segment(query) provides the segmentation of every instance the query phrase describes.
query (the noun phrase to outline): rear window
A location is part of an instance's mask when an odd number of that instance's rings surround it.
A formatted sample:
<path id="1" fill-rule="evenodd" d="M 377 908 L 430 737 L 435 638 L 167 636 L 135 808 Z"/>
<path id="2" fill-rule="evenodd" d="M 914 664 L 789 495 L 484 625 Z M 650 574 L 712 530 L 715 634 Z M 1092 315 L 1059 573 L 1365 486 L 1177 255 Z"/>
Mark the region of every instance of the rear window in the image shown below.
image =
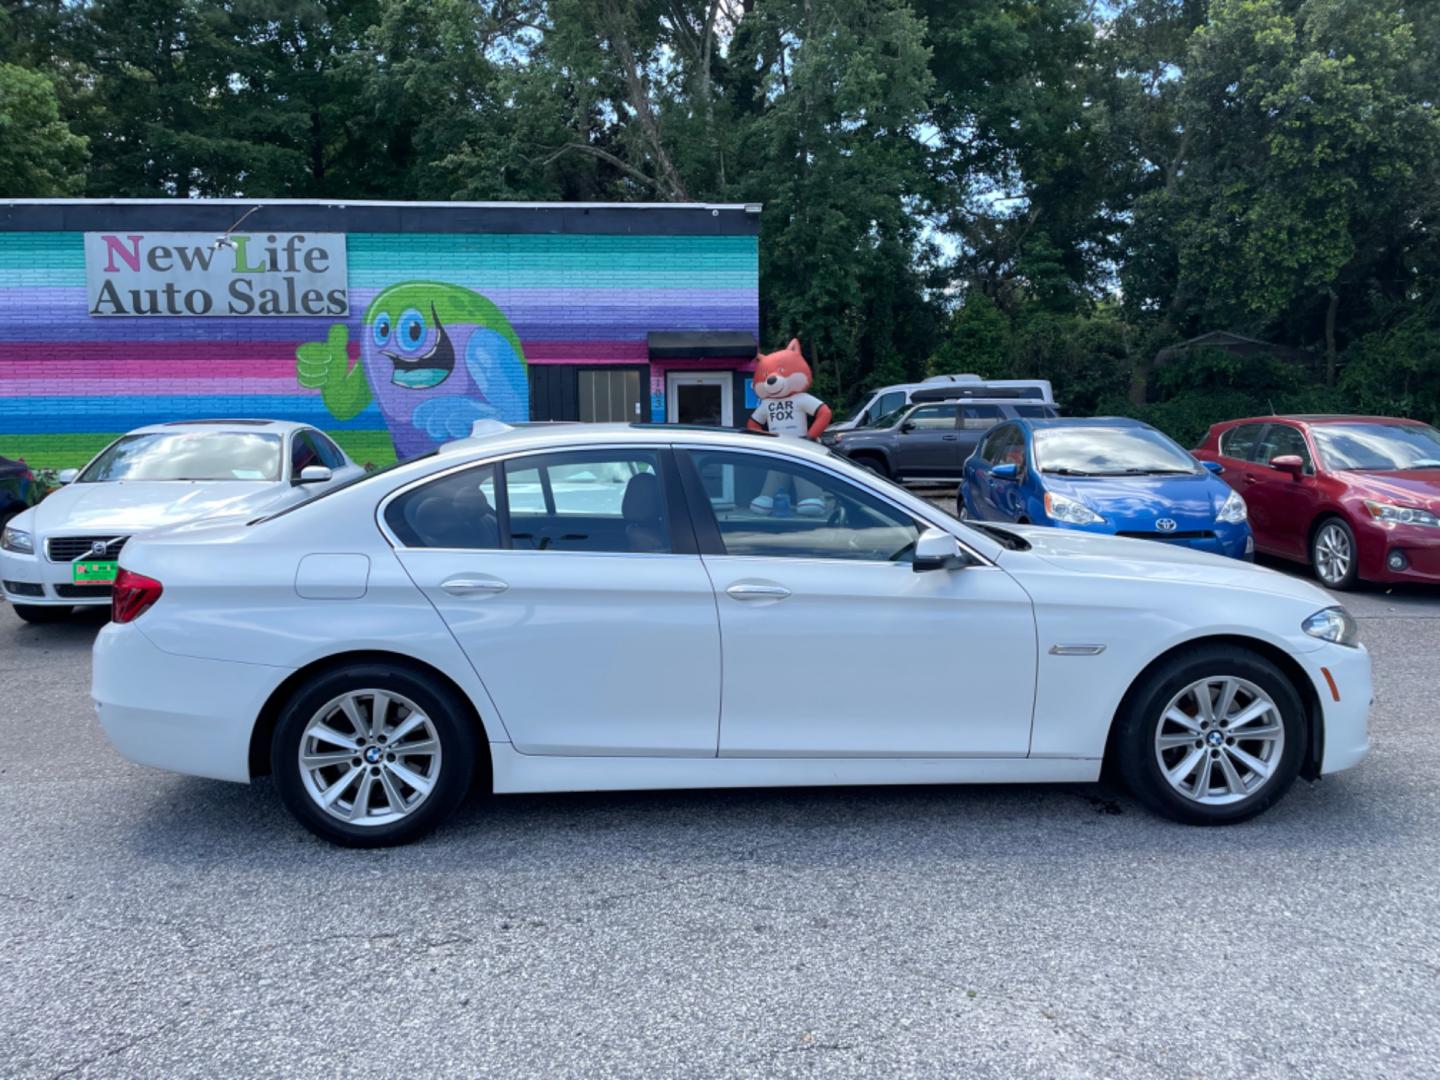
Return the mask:
<path id="1" fill-rule="evenodd" d="M 1259 424 L 1243 424 L 1225 431 L 1220 436 L 1218 446 L 1220 455 L 1240 460 L 1252 460 L 1256 445 L 1263 426 Z"/>

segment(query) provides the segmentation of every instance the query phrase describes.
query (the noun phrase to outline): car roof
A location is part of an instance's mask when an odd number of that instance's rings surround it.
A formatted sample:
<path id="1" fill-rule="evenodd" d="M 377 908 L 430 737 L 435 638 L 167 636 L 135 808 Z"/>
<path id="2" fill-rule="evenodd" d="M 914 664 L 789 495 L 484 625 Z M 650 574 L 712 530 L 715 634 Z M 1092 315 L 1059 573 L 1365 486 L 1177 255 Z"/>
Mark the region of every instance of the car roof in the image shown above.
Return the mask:
<path id="1" fill-rule="evenodd" d="M 720 428 L 700 425 L 629 423 L 552 422 L 512 425 L 492 420 L 482 420 L 474 425 L 471 436 L 445 443 L 437 450 L 440 457 L 464 457 L 480 452 L 516 452 L 539 448 L 558 450 L 616 445 L 668 445 L 676 443 L 712 446 L 717 449 L 754 449 L 758 446 L 773 447 L 778 444 L 805 456 L 829 459 L 831 451 L 817 443 L 802 439 L 784 439 L 747 429 Z"/>
<path id="2" fill-rule="evenodd" d="M 1361 414 L 1278 414 L 1237 419 L 1222 422 L 1214 426 L 1221 427 L 1229 427 L 1247 424 L 1260 424 L 1277 421 L 1287 421 L 1305 424 L 1318 424 L 1322 425 L 1346 423 L 1368 423 L 1388 425 L 1415 425 L 1424 426 L 1422 421 L 1412 419 Z"/>
<path id="3" fill-rule="evenodd" d="M 1118 427 L 1151 428 L 1148 424 L 1134 418 L 1117 416 L 1106 416 L 1102 417 L 1065 417 L 1043 418 L 1019 417 L 1015 422 L 1024 424 L 1035 430 L 1056 428 L 1079 427 Z"/>
<path id="4" fill-rule="evenodd" d="M 183 429 L 219 432 L 246 432 L 262 430 L 268 433 L 284 435 L 296 430 L 311 428 L 315 425 L 295 421 L 243 418 L 217 418 L 213 419 L 188 419 L 156 423 L 136 428 L 126 434 L 143 434 L 173 432 L 177 429 Z"/>

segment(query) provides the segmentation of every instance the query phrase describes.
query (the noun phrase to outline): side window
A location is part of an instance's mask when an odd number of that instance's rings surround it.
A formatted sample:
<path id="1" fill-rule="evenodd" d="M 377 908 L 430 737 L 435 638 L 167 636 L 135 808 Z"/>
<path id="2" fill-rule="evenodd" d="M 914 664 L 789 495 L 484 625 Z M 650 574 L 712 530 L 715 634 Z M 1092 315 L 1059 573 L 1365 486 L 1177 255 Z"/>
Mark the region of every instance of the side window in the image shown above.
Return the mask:
<path id="1" fill-rule="evenodd" d="M 999 464 L 1008 446 L 1016 439 L 1018 432 L 1014 426 L 1009 426 L 995 430 L 986 439 L 981 450 L 981 460 L 990 465 Z"/>
<path id="2" fill-rule="evenodd" d="M 986 430 L 997 424 L 1003 417 L 1001 408 L 995 405 L 981 404 L 967 404 L 961 407 L 961 427 L 966 430 Z"/>
<path id="3" fill-rule="evenodd" d="M 318 451 L 308 432 L 302 429 L 294 433 L 291 442 L 291 479 L 298 479 L 303 469 L 310 466 L 323 464 Z"/>
<path id="4" fill-rule="evenodd" d="M 1267 429 L 1259 449 L 1258 462 L 1268 464 L 1274 457 L 1292 455 L 1300 457 L 1305 467 L 1306 473 L 1312 471 L 1311 456 L 1304 436 L 1298 429 L 1282 424 L 1271 424 Z"/>
<path id="5" fill-rule="evenodd" d="M 888 393 L 881 395 L 876 406 L 872 410 L 872 419 L 877 419 L 890 413 L 904 406 L 908 401 L 905 391 L 893 391 Z"/>
<path id="6" fill-rule="evenodd" d="M 1024 418 L 1052 418 L 1057 415 L 1053 408 L 1045 405 L 1018 404 L 1013 407 L 1015 415 Z"/>
<path id="7" fill-rule="evenodd" d="M 601 552 L 667 553 L 673 551 L 665 495 L 657 452 L 647 450 L 617 449 L 613 450 L 564 452 L 514 459 L 504 464 L 510 541 L 514 549 Z"/>
<path id="8" fill-rule="evenodd" d="M 1227 430 L 1220 435 L 1218 446 L 1220 455 L 1240 460 L 1253 460 L 1253 455 L 1263 425 L 1253 424 L 1245 424 Z"/>
<path id="9" fill-rule="evenodd" d="M 855 485 L 796 462 L 755 454 L 696 450 L 689 452 L 713 513 L 716 527 L 726 555 L 881 562 L 909 560 L 920 531 L 912 518 Z"/>
<path id="10" fill-rule="evenodd" d="M 311 438 L 318 453 L 321 464 L 333 469 L 338 469 L 344 467 L 345 459 L 343 454 L 332 440 L 322 433 L 314 430 L 306 432 Z"/>
<path id="11" fill-rule="evenodd" d="M 386 523 L 403 544 L 411 547 L 495 550 L 501 546 L 501 535 L 495 495 L 495 466 L 485 465 L 446 476 L 406 492 L 392 501 L 385 510 Z"/>
<path id="12" fill-rule="evenodd" d="M 955 430 L 957 408 L 954 404 L 923 405 L 915 409 L 906 417 L 904 424 L 907 430 L 920 431 Z"/>

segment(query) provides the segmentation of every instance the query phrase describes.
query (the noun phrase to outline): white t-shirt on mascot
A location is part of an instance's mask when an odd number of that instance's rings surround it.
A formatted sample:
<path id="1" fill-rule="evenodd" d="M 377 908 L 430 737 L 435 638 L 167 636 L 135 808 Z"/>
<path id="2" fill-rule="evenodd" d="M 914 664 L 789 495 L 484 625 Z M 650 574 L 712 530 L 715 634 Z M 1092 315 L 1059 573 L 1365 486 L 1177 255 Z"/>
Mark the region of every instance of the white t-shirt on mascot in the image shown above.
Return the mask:
<path id="1" fill-rule="evenodd" d="M 783 437 L 803 439 L 807 437 L 811 417 L 822 406 L 822 402 L 811 393 L 799 393 L 784 398 L 762 399 L 752 414 L 753 419 L 771 433 Z"/>

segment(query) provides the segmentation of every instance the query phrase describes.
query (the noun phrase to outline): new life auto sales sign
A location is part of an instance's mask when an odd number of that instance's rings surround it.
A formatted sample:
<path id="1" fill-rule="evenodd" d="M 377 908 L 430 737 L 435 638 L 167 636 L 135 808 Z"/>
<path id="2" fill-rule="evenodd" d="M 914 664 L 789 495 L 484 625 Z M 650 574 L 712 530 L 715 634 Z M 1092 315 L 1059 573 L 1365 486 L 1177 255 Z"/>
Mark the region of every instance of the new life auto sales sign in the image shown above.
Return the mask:
<path id="1" fill-rule="evenodd" d="M 344 234 L 256 233 L 218 236 L 210 232 L 128 232 L 84 234 L 88 312 L 93 316 L 339 316 L 348 314 L 346 246 Z"/>

